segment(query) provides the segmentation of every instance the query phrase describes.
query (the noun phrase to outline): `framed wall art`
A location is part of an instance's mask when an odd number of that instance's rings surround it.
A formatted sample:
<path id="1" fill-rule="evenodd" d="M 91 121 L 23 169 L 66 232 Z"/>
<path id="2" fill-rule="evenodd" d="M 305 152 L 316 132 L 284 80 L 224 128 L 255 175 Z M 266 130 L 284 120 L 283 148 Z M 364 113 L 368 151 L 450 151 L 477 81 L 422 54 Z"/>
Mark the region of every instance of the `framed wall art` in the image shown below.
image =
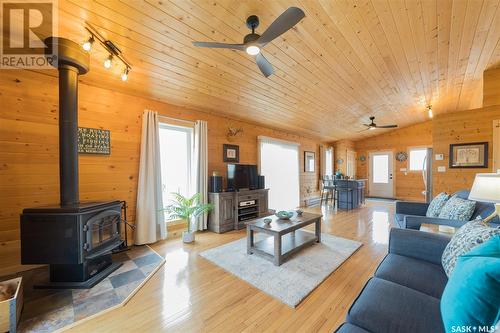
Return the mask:
<path id="1" fill-rule="evenodd" d="M 475 142 L 477 143 L 455 144 L 450 144 L 449 161 L 449 168 L 488 168 L 488 142 Z"/>
<path id="2" fill-rule="evenodd" d="M 237 145 L 223 144 L 223 161 L 226 162 L 239 163 L 239 146 Z"/>
<path id="3" fill-rule="evenodd" d="M 304 154 L 304 171 L 307 172 L 315 172 L 315 152 L 307 151 L 305 151 Z"/>

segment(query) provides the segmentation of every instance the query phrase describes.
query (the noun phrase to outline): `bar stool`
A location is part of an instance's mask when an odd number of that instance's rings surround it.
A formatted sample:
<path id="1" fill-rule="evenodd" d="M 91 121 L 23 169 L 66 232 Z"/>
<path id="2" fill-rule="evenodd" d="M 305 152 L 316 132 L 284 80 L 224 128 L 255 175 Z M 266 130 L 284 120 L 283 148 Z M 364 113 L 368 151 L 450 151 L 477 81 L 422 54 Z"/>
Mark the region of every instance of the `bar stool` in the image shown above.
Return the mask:
<path id="1" fill-rule="evenodd" d="M 331 193 L 333 204 L 335 204 L 335 186 L 333 182 L 328 175 L 325 175 L 322 180 L 322 186 L 320 204 L 321 207 L 326 193 L 326 195 L 325 201 L 327 205 Z"/>
<path id="2" fill-rule="evenodd" d="M 353 189 L 349 187 L 348 182 L 346 182 L 345 186 L 342 186 L 337 184 L 335 188 L 336 188 L 337 209 L 340 209 L 340 203 L 345 203 L 346 205 L 346 210 L 353 209 Z M 347 200 L 343 201 L 340 199 L 342 193 L 346 193 L 345 195 L 346 199 Z"/>

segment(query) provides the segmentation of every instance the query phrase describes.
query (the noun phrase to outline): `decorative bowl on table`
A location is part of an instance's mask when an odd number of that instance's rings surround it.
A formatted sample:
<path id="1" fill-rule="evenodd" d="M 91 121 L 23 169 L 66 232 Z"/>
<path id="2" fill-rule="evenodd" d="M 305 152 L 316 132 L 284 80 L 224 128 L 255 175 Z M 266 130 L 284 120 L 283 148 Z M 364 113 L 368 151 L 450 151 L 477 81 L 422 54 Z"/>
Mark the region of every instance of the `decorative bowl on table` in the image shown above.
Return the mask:
<path id="1" fill-rule="evenodd" d="M 274 214 L 280 219 L 283 220 L 289 220 L 292 216 L 293 218 L 294 213 L 289 211 L 279 211 Z"/>
<path id="2" fill-rule="evenodd" d="M 266 226 L 269 226 L 272 221 L 272 219 L 270 218 L 264 218 L 263 221 Z"/>

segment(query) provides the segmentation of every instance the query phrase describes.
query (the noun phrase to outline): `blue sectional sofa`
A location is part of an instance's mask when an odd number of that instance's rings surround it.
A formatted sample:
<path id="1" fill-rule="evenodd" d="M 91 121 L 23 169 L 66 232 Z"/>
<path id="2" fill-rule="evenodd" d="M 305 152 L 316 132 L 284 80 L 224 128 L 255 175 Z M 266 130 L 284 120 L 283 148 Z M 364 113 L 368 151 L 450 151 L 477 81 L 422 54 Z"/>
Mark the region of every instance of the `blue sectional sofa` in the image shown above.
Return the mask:
<path id="1" fill-rule="evenodd" d="M 462 221 L 452 220 L 433 217 L 426 217 L 426 214 L 429 203 L 415 202 L 397 201 L 396 205 L 395 224 L 400 228 L 412 229 L 419 230 L 421 225 L 425 223 L 427 224 L 448 225 L 446 226 L 460 227 L 467 222 Z M 485 218 L 495 211 L 494 203 L 476 202 L 476 207 L 471 219 L 472 220 L 479 216 Z M 461 190 L 454 194 L 463 199 L 467 199 L 469 195 L 469 190 Z M 498 216 L 489 223 L 500 224 L 499 216 Z"/>
<path id="2" fill-rule="evenodd" d="M 345 323 L 337 329 L 336 333 L 439 333 L 444 331 L 440 310 L 440 299 L 448 279 L 441 265 L 442 254 L 450 239 L 448 236 L 414 230 L 394 228 L 390 231 L 389 252 L 377 269 L 373 277 L 368 281 L 348 312 Z"/>

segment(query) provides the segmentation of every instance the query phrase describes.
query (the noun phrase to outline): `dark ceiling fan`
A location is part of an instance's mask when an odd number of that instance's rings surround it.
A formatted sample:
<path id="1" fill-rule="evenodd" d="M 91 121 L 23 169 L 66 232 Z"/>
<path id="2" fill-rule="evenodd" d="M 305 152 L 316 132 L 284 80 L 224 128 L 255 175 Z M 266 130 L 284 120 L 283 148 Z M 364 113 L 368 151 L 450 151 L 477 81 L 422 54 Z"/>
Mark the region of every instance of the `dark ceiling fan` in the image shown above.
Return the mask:
<path id="1" fill-rule="evenodd" d="M 374 123 L 375 116 L 372 116 L 369 118 L 371 122 L 368 124 L 362 124 L 367 127 L 367 128 L 359 132 L 361 132 L 367 130 L 381 129 L 392 128 L 396 128 L 399 126 L 394 124 L 392 125 L 378 125 Z"/>
<path id="2" fill-rule="evenodd" d="M 254 15 L 248 17 L 246 21 L 247 27 L 253 31 L 244 37 L 242 44 L 231 44 L 212 42 L 193 42 L 193 45 L 200 47 L 233 49 L 242 51 L 246 51 L 250 55 L 255 56 L 256 63 L 265 77 L 268 77 L 274 73 L 273 67 L 267 59 L 262 55 L 261 50 L 264 46 L 272 41 L 284 33 L 289 30 L 305 17 L 304 11 L 296 7 L 290 7 L 277 18 L 273 22 L 261 35 L 255 33 L 255 29 L 259 26 L 259 18 Z"/>

